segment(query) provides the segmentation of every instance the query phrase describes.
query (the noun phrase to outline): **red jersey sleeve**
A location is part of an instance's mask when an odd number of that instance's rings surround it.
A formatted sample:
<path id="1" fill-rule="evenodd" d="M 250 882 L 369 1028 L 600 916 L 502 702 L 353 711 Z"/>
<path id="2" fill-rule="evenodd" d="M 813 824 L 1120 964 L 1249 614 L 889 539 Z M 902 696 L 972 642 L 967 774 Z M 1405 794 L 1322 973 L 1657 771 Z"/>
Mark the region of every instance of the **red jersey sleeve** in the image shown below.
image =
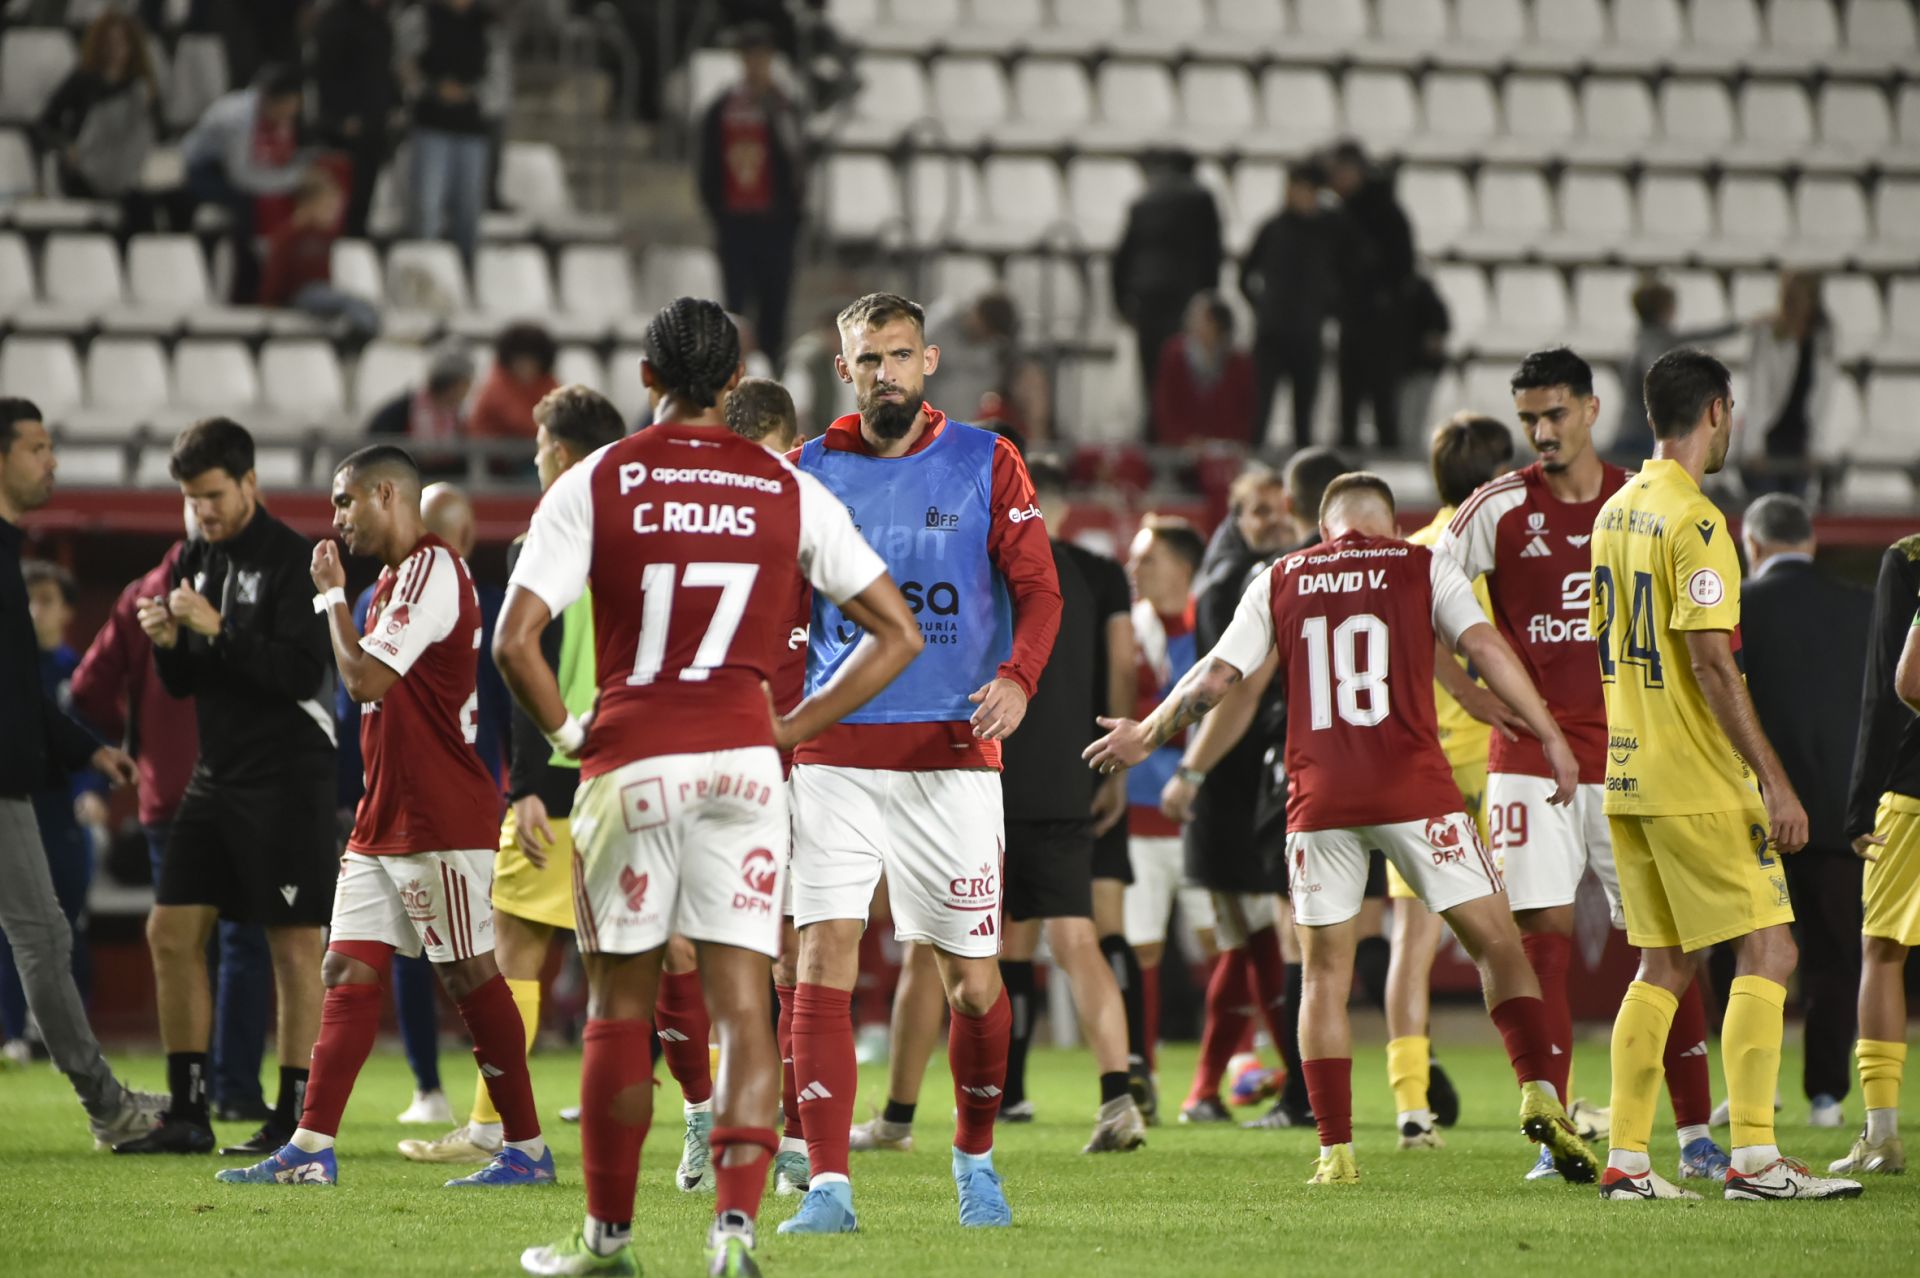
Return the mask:
<path id="1" fill-rule="evenodd" d="M 136 598 L 141 583 L 135 582 L 124 589 L 108 619 L 86 651 L 72 677 L 69 688 L 75 713 L 85 722 L 112 741 L 125 735 L 128 706 L 133 702 L 132 674 L 136 657 L 132 635 L 145 636 L 138 626 Z M 136 655 L 144 659 L 143 650 Z"/>
<path id="2" fill-rule="evenodd" d="M 988 536 L 988 556 L 1008 586 L 1014 617 L 1011 656 L 998 667 L 997 675 L 1014 681 L 1030 699 L 1049 659 L 1060 625 L 1062 600 L 1048 532 L 1037 508 L 1035 491 L 1020 454 L 1007 439 L 998 439 L 992 461 L 992 522 Z"/>

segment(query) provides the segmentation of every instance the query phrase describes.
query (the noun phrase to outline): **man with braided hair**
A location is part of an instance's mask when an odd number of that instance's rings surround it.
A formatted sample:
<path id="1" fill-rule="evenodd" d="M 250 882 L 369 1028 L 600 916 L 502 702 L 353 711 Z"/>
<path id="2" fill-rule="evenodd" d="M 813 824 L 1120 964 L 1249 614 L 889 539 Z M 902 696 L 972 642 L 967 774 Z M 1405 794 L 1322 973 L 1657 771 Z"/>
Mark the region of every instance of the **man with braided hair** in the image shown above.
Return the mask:
<path id="1" fill-rule="evenodd" d="M 924 380 L 938 368 L 939 350 L 926 342 L 923 308 L 904 297 L 879 292 L 859 299 L 838 316 L 842 347 L 835 370 L 857 390 L 859 408 L 799 450 L 798 465 L 837 497 L 907 591 L 929 654 L 869 705 L 797 752 L 794 770 L 794 907 L 801 940 L 792 1042 L 812 1175 L 809 1192 L 782 1233 L 842 1233 L 857 1228 L 848 1176 L 851 1121 L 857 1077 L 849 1007 L 869 904 L 884 870 L 898 940 L 931 946 L 953 1014 L 948 1046 L 958 1120 L 952 1160 L 962 1226 L 1008 1226 L 1012 1217 L 990 1154 L 1007 1063 L 1012 1014 L 998 967 L 1002 848 L 1001 740 L 1019 727 L 1058 630 L 1062 603 L 1052 551 L 1024 462 L 1010 441 L 950 419 L 924 402 Z M 841 685 L 863 644 L 863 624 L 817 592 L 811 612 L 806 688 L 817 697 Z"/>
<path id="2" fill-rule="evenodd" d="M 922 645 L 906 602 L 839 502 L 811 477 L 726 428 L 720 406 L 742 373 L 736 331 L 717 303 L 681 297 L 649 325 L 641 370 L 655 425 L 599 450 L 555 481 L 536 511 L 497 630 L 494 655 L 509 689 L 555 749 L 580 759 L 582 780 L 572 811 L 575 928 L 590 987 L 581 1095 L 586 1222 L 570 1239 L 524 1251 L 521 1266 L 532 1274 L 637 1274 L 630 1241 L 640 1149 L 652 1117 L 649 1041 L 669 932 L 695 943 L 701 986 L 727 1062 L 713 1097 L 712 1159 L 718 1204 L 707 1248 L 710 1275 L 757 1275 L 753 1231 L 773 1151 L 778 1072 L 767 989 L 779 938 L 780 855 L 790 823 L 778 756 L 868 701 L 912 661 Z M 807 587 L 835 603 L 867 636 L 831 685 L 782 714 L 772 714 L 766 689 L 785 659 L 792 619 Z M 539 643 L 547 624 L 583 594 L 591 571 L 598 696 L 587 727 L 568 707 Z"/>

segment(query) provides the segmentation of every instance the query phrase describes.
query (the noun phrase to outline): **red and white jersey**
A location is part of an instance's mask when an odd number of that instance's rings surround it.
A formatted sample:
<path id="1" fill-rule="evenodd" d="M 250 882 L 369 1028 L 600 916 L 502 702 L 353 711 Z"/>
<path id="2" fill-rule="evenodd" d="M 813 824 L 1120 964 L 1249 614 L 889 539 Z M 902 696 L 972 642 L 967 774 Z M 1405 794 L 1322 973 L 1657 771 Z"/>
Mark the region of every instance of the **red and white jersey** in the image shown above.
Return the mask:
<path id="1" fill-rule="evenodd" d="M 539 596 L 555 616 L 575 600 L 591 579 L 599 697 L 581 760 L 585 780 L 646 757 L 773 745 L 772 726 L 762 682 L 784 683 L 792 661 L 791 634 L 808 584 L 840 603 L 860 594 L 886 571 L 841 504 L 817 480 L 723 427 L 658 424 L 596 452 L 557 480 L 538 507 L 510 584 Z"/>
<path id="2" fill-rule="evenodd" d="M 1590 503 L 1566 503 L 1550 492 L 1542 464 L 1538 462 L 1485 484 L 1463 503 L 1434 548 L 1456 561 L 1470 579 L 1485 576 L 1497 627 L 1517 653 L 1576 755 L 1582 783 L 1601 784 L 1605 781 L 1607 736 L 1605 703 L 1588 618 L 1591 589 L 1591 535 L 1600 508 L 1630 477 L 1624 469 L 1607 464 L 1599 491 Z M 1489 771 L 1551 777 L 1542 743 L 1528 733 L 1511 742 L 1495 732 L 1490 745 Z"/>
<path id="3" fill-rule="evenodd" d="M 1288 709 L 1284 758 L 1289 777 L 1287 824 L 1290 832 L 1361 827 L 1433 818 L 1461 810 L 1462 800 L 1439 742 L 1432 689 L 1435 635 L 1451 648 L 1466 629 L 1486 621 L 1466 577 L 1452 560 L 1405 541 L 1348 533 L 1335 540 L 1288 554 L 1253 579 L 1211 656 L 1250 674 L 1276 648 Z"/>
<path id="4" fill-rule="evenodd" d="M 383 569 L 370 602 L 360 649 L 399 675 L 382 699 L 363 707 L 360 730 L 366 784 L 347 849 L 367 855 L 396 855 L 492 848 L 498 840 L 501 792 L 473 749 L 478 724 L 476 682 L 482 621 L 478 597 L 464 561 L 443 541 L 429 532 L 399 566 Z"/>

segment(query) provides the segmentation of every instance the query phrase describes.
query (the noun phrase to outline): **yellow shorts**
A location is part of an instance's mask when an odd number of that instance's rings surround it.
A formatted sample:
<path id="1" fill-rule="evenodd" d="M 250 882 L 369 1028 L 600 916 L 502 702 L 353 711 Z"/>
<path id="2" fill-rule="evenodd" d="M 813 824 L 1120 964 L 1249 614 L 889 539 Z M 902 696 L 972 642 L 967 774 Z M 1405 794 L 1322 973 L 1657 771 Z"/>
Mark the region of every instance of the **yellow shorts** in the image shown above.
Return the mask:
<path id="1" fill-rule="evenodd" d="M 1878 859 L 1865 864 L 1863 887 L 1864 914 L 1862 932 L 1867 936 L 1887 939 L 1906 946 L 1920 946 L 1920 799 L 1884 792 L 1877 809 L 1874 832 L 1886 838 L 1886 845 L 1878 850 Z"/>
<path id="2" fill-rule="evenodd" d="M 496 909 L 526 920 L 568 930 L 575 928 L 572 870 L 574 852 L 569 819 L 550 817 L 548 822 L 555 835 L 555 844 L 546 850 L 547 864 L 544 869 L 536 868 L 521 849 L 514 810 L 509 806 L 504 819 L 494 865 L 492 900 Z"/>
<path id="3" fill-rule="evenodd" d="M 1478 759 L 1452 765 L 1452 776 L 1463 798 L 1463 809 L 1473 820 L 1479 832 L 1483 846 L 1489 846 L 1485 812 L 1485 799 L 1487 776 L 1487 760 L 1483 753 Z M 1390 859 L 1386 864 L 1387 888 L 1389 899 L 1410 900 L 1417 899 L 1417 894 L 1407 883 Z"/>
<path id="4" fill-rule="evenodd" d="M 1608 817 L 1629 942 L 1640 948 L 1678 947 L 1689 952 L 1794 919 L 1780 857 L 1767 848 L 1765 811 L 1757 808 L 1726 812 L 1652 817 L 1612 814 Z"/>

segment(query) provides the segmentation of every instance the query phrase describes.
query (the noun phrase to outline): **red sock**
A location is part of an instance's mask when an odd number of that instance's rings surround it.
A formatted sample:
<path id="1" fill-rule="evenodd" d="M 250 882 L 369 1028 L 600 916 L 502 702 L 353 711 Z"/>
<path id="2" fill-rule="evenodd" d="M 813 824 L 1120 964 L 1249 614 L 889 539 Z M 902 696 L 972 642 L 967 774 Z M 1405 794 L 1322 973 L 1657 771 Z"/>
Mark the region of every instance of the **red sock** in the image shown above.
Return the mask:
<path id="1" fill-rule="evenodd" d="M 1160 1016 L 1160 974 L 1158 965 L 1150 966 L 1141 967 L 1143 1018 L 1143 1051 L 1147 1067 L 1150 1072 L 1156 1067 L 1158 1035 Z"/>
<path id="2" fill-rule="evenodd" d="M 503 976 L 497 974 L 456 1004 L 472 1038 L 475 1057 L 502 1122 L 505 1141 L 536 1140 L 541 1133 L 527 1065 L 524 1022 Z"/>
<path id="3" fill-rule="evenodd" d="M 587 1212 L 593 1219 L 612 1224 L 628 1224 L 632 1219 L 641 1148 L 650 1126 L 652 1106 L 651 1051 L 652 1026 L 648 1021 L 636 1020 L 589 1020 L 584 1033 L 581 1090 L 581 1165 L 587 1192 Z"/>
<path id="4" fill-rule="evenodd" d="M 1287 1000 L 1285 963 L 1281 950 L 1277 927 L 1266 927 L 1252 933 L 1245 947 L 1248 960 L 1252 995 L 1277 1053 L 1286 1040 L 1287 1024 Z"/>
<path id="5" fill-rule="evenodd" d="M 955 1149 L 975 1156 L 992 1150 L 995 1118 L 999 1110 L 1006 1072 L 1011 1029 L 1011 1003 L 1004 990 L 989 1011 L 976 1017 L 953 1012 L 949 1034 L 948 1052 L 957 1109 Z"/>
<path id="6" fill-rule="evenodd" d="M 1669 1092 L 1677 1126 L 1703 1126 L 1708 1124 L 1712 1107 L 1710 1089 L 1706 1013 L 1697 979 L 1690 984 L 1679 1000 L 1666 1043 L 1663 1063 Z"/>
<path id="7" fill-rule="evenodd" d="M 779 1010 L 776 1028 L 776 1041 L 782 1064 L 782 1111 L 784 1119 L 783 1137 L 804 1140 L 804 1126 L 800 1115 L 793 1045 L 793 1031 L 795 992 L 794 986 L 775 986 Z"/>
<path id="8" fill-rule="evenodd" d="M 715 1169 L 717 1194 L 716 1215 L 732 1211 L 741 1213 L 752 1219 L 756 1218 L 767 1180 L 767 1166 L 778 1145 L 778 1138 L 771 1127 L 715 1127 L 710 1134 L 711 1160 Z M 726 1156 L 728 1150 L 744 1146 L 754 1150 L 753 1156 L 730 1166 Z"/>
<path id="9" fill-rule="evenodd" d="M 1351 1101 L 1351 1058 L 1321 1058 L 1302 1062 L 1310 1103 L 1316 1118 L 1320 1145 L 1329 1146 L 1352 1143 Z"/>
<path id="10" fill-rule="evenodd" d="M 380 984 L 342 984 L 326 989 L 319 1032 L 313 1049 L 300 1127 L 327 1136 L 337 1136 L 344 1109 L 360 1070 L 370 1054 L 378 1032 L 382 990 Z"/>
<path id="11" fill-rule="evenodd" d="M 848 992 L 802 982 L 795 990 L 792 1036 L 794 1067 L 798 1084 L 797 1103 L 807 1135 L 809 1164 L 813 1174 L 849 1174 L 849 1135 L 858 1081 L 850 1014 L 851 996 Z"/>
<path id="12" fill-rule="evenodd" d="M 686 1102 L 696 1104 L 710 1100 L 712 1092 L 711 1061 L 709 1046 L 711 1026 L 698 971 L 682 973 L 663 973 L 655 1013 L 656 1028 L 670 1072 L 681 1088 Z"/>
<path id="13" fill-rule="evenodd" d="M 1519 1082 L 1550 1081 L 1551 1039 L 1547 1024 L 1547 1015 L 1542 999 L 1516 996 L 1494 1006 L 1490 1014 L 1502 1036 L 1505 1047 Z"/>
<path id="14" fill-rule="evenodd" d="M 1540 1063 L 1545 1071 L 1540 1078 L 1553 1084 L 1563 1103 L 1570 1099 L 1567 1095 L 1571 1070 L 1572 1030 L 1571 1010 L 1567 994 L 1567 976 L 1572 954 L 1572 938 L 1553 933 L 1522 935 L 1523 946 L 1541 987 L 1541 1000 L 1545 1010 L 1545 1029 L 1548 1036 L 1548 1054 Z"/>
<path id="15" fill-rule="evenodd" d="M 1253 1020 L 1249 1006 L 1251 969 L 1243 949 L 1223 952 L 1216 963 L 1206 991 L 1204 1024 L 1199 1054 L 1187 1103 L 1191 1105 L 1210 1098 L 1217 1099 L 1223 1075 L 1232 1056 L 1238 1049 Z"/>

